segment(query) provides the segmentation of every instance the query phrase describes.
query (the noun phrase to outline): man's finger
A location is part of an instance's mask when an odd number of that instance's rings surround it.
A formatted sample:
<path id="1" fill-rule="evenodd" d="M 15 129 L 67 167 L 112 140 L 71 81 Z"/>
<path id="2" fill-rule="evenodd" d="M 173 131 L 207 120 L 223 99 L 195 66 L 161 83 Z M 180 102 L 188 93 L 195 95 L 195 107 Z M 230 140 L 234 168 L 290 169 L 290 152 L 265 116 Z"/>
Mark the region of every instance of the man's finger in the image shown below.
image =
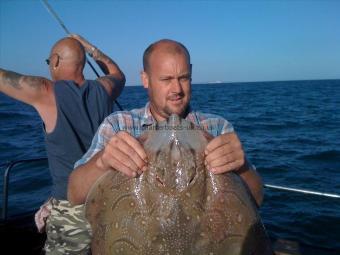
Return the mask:
<path id="1" fill-rule="evenodd" d="M 139 170 L 143 167 L 144 163 L 139 157 L 138 154 L 124 141 L 120 140 L 118 141 L 114 141 L 114 144 L 110 143 L 106 146 L 109 146 L 110 148 L 109 154 L 110 158 L 114 158 L 123 165 L 129 168 L 133 171 L 135 171 L 135 172 Z"/>
<path id="2" fill-rule="evenodd" d="M 110 142 L 113 147 L 114 148 L 119 150 L 129 157 L 138 167 L 139 168 L 135 170 L 142 169 L 146 164 L 146 159 L 145 161 L 146 155 L 144 149 L 134 137 L 125 132 L 119 132 L 113 140 L 112 138 Z"/>
<path id="3" fill-rule="evenodd" d="M 207 165 L 208 169 L 216 168 L 221 166 L 226 165 L 235 161 L 235 156 L 231 153 L 226 155 L 225 155 L 222 157 L 217 158 L 212 161 L 207 161 Z"/>
<path id="4" fill-rule="evenodd" d="M 237 160 L 219 167 L 212 168 L 210 171 L 215 174 L 221 174 L 227 172 L 233 171 L 241 167 L 242 166 L 242 162 L 241 160 Z"/>
<path id="5" fill-rule="evenodd" d="M 146 162 L 147 161 L 147 157 L 146 153 L 144 149 L 138 140 L 126 132 L 125 131 L 117 133 L 117 135 L 133 148 L 141 159 Z"/>
<path id="6" fill-rule="evenodd" d="M 206 155 L 205 159 L 207 162 L 211 162 L 220 157 L 224 157 L 222 156 L 229 154 L 233 152 L 233 150 L 230 146 L 229 144 L 225 144 L 211 151 Z"/>
<path id="7" fill-rule="evenodd" d="M 216 137 L 210 141 L 206 147 L 205 152 L 206 155 L 211 151 L 216 149 L 224 144 L 226 144 L 230 143 L 233 139 L 237 138 L 238 140 L 236 133 L 234 132 L 230 133 L 227 133 Z"/>
<path id="8" fill-rule="evenodd" d="M 123 164 L 115 158 L 111 158 L 110 160 L 111 165 L 115 165 L 115 168 L 111 168 L 111 170 L 118 171 L 119 171 L 124 174 L 130 177 L 136 177 L 137 174 L 136 171 L 131 170 L 130 168 Z"/>

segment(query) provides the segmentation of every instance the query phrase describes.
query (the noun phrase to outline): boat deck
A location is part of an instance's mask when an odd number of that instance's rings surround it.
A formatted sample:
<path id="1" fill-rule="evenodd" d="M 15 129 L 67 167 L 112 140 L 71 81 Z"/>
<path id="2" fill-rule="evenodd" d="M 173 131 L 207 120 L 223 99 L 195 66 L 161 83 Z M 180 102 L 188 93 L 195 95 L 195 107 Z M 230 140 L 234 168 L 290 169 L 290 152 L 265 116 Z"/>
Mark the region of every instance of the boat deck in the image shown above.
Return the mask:
<path id="1" fill-rule="evenodd" d="M 6 254 L 26 254 L 43 255 L 44 253 L 42 250 L 46 238 L 46 234 L 41 234 L 37 232 L 34 221 L 34 211 L 26 214 L 17 216 L 4 221 L 0 221 L 0 240 L 2 241 L 3 251 L 11 251 Z M 275 255 L 339 255 L 340 251 L 309 246 L 294 241 L 281 239 L 272 240 Z"/>
<path id="2" fill-rule="evenodd" d="M 41 234 L 37 232 L 34 221 L 34 211 L 26 214 L 11 218 L 5 221 L 0 221 L 0 238 L 2 245 L 2 251 L 8 252 L 0 254 L 27 254 L 38 255 L 43 254 L 42 249 L 46 238 L 46 234 Z"/>

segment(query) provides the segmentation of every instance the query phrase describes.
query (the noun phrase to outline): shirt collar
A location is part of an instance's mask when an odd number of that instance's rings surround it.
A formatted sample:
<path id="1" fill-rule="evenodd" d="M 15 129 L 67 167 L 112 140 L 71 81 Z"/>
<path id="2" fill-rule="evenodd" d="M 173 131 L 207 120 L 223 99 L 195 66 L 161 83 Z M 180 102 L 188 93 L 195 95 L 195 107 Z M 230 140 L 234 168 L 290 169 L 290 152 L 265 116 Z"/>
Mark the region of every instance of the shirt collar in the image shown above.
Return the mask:
<path id="1" fill-rule="evenodd" d="M 141 121 L 141 125 L 144 126 L 149 126 L 156 122 L 156 121 L 152 115 L 151 113 L 150 106 L 150 102 L 147 102 L 146 106 L 145 106 L 143 115 Z"/>

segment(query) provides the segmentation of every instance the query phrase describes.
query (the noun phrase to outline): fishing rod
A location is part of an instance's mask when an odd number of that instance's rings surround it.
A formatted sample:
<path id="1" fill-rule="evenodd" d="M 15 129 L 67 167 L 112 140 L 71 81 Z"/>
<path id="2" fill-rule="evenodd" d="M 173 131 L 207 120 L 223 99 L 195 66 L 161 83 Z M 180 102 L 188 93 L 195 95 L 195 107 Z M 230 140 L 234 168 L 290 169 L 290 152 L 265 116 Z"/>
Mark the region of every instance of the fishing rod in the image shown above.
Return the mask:
<path id="1" fill-rule="evenodd" d="M 300 189 L 287 187 L 275 185 L 268 184 L 264 184 L 265 189 L 266 188 L 282 190 L 295 192 L 307 194 L 322 196 L 336 198 L 340 198 L 340 196 L 339 194 L 319 192 L 310 190 Z"/>
<path id="2" fill-rule="evenodd" d="M 46 7 L 49 13 L 56 19 L 59 24 L 68 35 L 71 34 L 70 32 L 64 24 L 60 18 L 50 5 L 47 0 L 41 0 L 42 2 Z M 94 67 L 88 59 L 86 56 L 86 61 L 87 63 L 91 68 L 96 75 L 98 77 L 100 76 Z M 121 105 L 119 104 L 117 100 L 115 100 L 115 102 L 119 109 L 120 110 L 122 111 L 123 109 Z"/>

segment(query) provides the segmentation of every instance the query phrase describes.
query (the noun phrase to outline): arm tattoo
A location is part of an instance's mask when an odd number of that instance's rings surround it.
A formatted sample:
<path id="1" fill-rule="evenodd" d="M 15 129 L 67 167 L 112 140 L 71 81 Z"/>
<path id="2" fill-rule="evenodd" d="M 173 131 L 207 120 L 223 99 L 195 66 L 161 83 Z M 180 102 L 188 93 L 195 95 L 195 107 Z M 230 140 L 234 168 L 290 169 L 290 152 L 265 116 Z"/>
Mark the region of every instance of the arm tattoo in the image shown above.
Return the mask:
<path id="1" fill-rule="evenodd" d="M 95 60 L 99 60 L 106 57 L 99 49 L 96 49 L 93 53 L 93 57 Z"/>
<path id="2" fill-rule="evenodd" d="M 46 79 L 41 77 L 31 76 L 24 76 L 23 79 L 24 84 L 27 84 L 28 86 L 33 88 L 36 89 L 42 88 L 42 86 L 46 84 Z"/>
<path id="3" fill-rule="evenodd" d="M 117 66 L 117 64 L 111 59 L 98 49 L 96 49 L 93 55 L 93 58 L 99 66 L 105 75 L 108 75 L 110 73 L 109 70 L 108 65 L 113 65 Z"/>
<path id="4" fill-rule="evenodd" d="M 11 86 L 17 89 L 21 89 L 23 85 L 24 86 L 28 86 L 34 89 L 38 89 L 42 87 L 46 82 L 46 79 L 42 78 L 43 77 L 30 76 L 26 76 L 12 71 L 8 71 L 1 69 L 0 70 L 0 84 L 2 84 L 5 86 Z"/>
<path id="5" fill-rule="evenodd" d="M 110 59 L 98 49 L 95 51 L 95 55 L 93 55 L 93 57 L 96 62 L 99 66 L 105 75 L 107 75 L 109 74 L 109 70 L 107 66 L 109 64 L 111 64 L 111 59 Z"/>
<path id="6" fill-rule="evenodd" d="M 19 81 L 22 76 L 21 74 L 15 72 L 3 70 L 4 69 L 0 69 L 0 74 L 2 74 L 0 77 L 0 84 L 4 84 L 6 86 L 11 86 L 17 89 L 20 89 L 21 87 Z"/>

